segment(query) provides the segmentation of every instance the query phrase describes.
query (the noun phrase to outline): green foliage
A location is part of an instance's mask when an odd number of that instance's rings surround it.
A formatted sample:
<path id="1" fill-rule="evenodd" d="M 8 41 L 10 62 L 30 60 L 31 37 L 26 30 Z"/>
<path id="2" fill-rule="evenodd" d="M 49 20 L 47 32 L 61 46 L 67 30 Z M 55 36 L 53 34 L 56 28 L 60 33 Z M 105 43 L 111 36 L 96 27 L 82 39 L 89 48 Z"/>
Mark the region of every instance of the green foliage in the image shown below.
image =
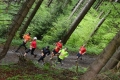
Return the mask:
<path id="1" fill-rule="evenodd" d="M 87 70 L 87 68 L 82 67 L 78 66 L 78 73 L 81 73 L 82 74 L 86 72 Z M 72 66 L 74 67 L 69 68 L 69 70 L 76 72 L 76 70 L 77 66 Z"/>
<path id="2" fill-rule="evenodd" d="M 12 45 L 15 45 L 20 46 L 18 45 L 22 44 L 22 40 L 20 39 L 16 39 L 18 40 L 15 39 L 13 40 L 12 41 Z"/>
<path id="3" fill-rule="evenodd" d="M 38 80 L 55 80 L 51 77 L 46 76 L 48 75 L 43 75 L 37 74 L 39 75 L 35 75 L 35 79 Z"/>
<path id="4" fill-rule="evenodd" d="M 79 47 L 75 47 L 67 45 L 64 47 L 67 47 L 70 54 L 78 53 L 79 49 Z"/>
<path id="5" fill-rule="evenodd" d="M 92 47 L 97 46 L 96 49 L 97 50 L 99 50 L 97 52 L 101 52 L 102 49 L 106 47 L 106 46 L 112 39 L 118 31 L 119 29 L 119 25 L 117 21 L 120 20 L 120 19 L 114 16 L 119 16 L 117 12 L 117 9 L 116 11 L 114 7 L 112 4 L 113 4 L 118 8 L 118 6 L 119 8 L 118 3 L 112 3 L 111 5 L 111 3 L 105 2 L 100 6 L 100 7 L 98 11 L 100 11 L 98 12 L 104 11 L 104 15 L 103 16 L 110 10 L 112 10 L 110 14 L 109 16 L 108 14 L 108 16 L 103 24 L 102 24 L 97 32 L 93 37 L 93 39 L 92 37 L 89 43 L 89 46 Z M 113 11 L 114 9 L 115 11 Z M 88 49 L 90 50 L 92 49 Z M 92 51 L 88 51 L 90 52 Z M 99 53 L 95 53 L 97 54 Z M 94 52 L 94 49 L 93 50 Z"/>
<path id="6" fill-rule="evenodd" d="M 118 72 L 110 71 L 112 70 L 108 71 L 107 71 L 98 75 L 100 76 L 96 79 L 94 80 L 99 80 L 97 79 L 104 80 L 119 80 L 120 78 L 119 79 L 120 74 L 119 70 Z"/>
<path id="7" fill-rule="evenodd" d="M 20 76 L 18 75 L 11 78 L 6 79 L 8 80 L 18 80 Z"/>
<path id="8" fill-rule="evenodd" d="M 108 78 L 111 78 L 113 80 L 119 80 L 120 78 L 119 79 L 120 73 L 116 74 L 115 72 L 115 74 L 111 73 L 106 75 L 110 77 Z"/>
<path id="9" fill-rule="evenodd" d="M 51 67 L 50 63 L 45 63 L 43 69 L 46 70 L 50 70 L 50 66 Z"/>
<path id="10" fill-rule="evenodd" d="M 37 37 L 39 38 L 37 39 L 41 39 L 43 34 L 47 32 L 46 31 L 50 28 L 49 26 L 51 25 L 52 21 L 50 20 L 51 16 L 49 12 L 47 12 L 48 9 L 43 7 L 39 8 L 42 9 L 38 12 L 37 13 L 35 17 L 34 17 L 31 23 L 32 23 L 30 26 L 27 31 L 30 32 L 32 31 L 32 34 L 36 36 Z M 46 9 L 46 10 L 45 11 L 45 9 Z M 46 15 L 47 15 L 47 16 L 46 17 Z"/>
<path id="11" fill-rule="evenodd" d="M 51 77 L 46 76 L 48 75 L 37 74 L 35 75 L 28 75 L 22 76 L 18 75 L 13 77 L 7 78 L 7 80 L 17 80 L 21 79 L 28 80 L 53 80 L 53 78 Z"/>
<path id="12" fill-rule="evenodd" d="M 71 80 L 69 79 L 77 80 L 79 76 L 75 75 L 75 73 L 67 69 L 65 70 L 58 67 L 58 69 L 51 67 L 52 66 L 48 63 L 45 63 L 43 67 L 40 67 L 40 64 L 39 67 L 37 63 L 35 66 L 31 60 L 27 60 L 27 62 L 21 62 L 26 64 L 27 65 L 21 64 L 17 63 L 19 64 L 8 65 L 2 66 L 1 64 L 0 69 L 1 73 L 0 74 L 0 79 L 4 79 L 3 78 L 6 80 L 20 80 L 18 79 L 23 80 L 57 80 L 62 79 L 62 80 L 66 79 Z M 70 75 L 72 76 L 69 76 Z"/>
<path id="13" fill-rule="evenodd" d="M 92 46 L 87 47 L 87 54 L 96 54 L 97 55 L 101 53 L 102 49 L 98 48 L 100 47 L 96 45 L 92 45 Z"/>
<path id="14" fill-rule="evenodd" d="M 4 38 L 0 38 L 0 44 L 4 44 L 5 43 L 5 39 Z"/>
<path id="15" fill-rule="evenodd" d="M 55 19 L 61 15 L 59 14 L 62 14 L 63 13 L 62 6 L 61 4 L 57 5 L 59 4 L 55 4 L 51 6 L 53 7 L 47 8 L 45 4 L 43 5 L 42 5 L 40 9 L 37 13 L 35 17 L 32 21 L 32 22 L 34 25 L 33 26 L 31 25 L 28 31 L 29 31 L 33 30 L 33 34 L 39 38 L 37 39 L 42 39 L 42 37 L 43 37 L 45 33 L 47 33 L 48 30 L 54 27 L 53 22 L 57 20 Z M 54 8 L 54 9 L 51 8 L 55 7 Z"/>
<path id="16" fill-rule="evenodd" d="M 53 37 L 48 35 L 45 35 L 42 40 L 44 44 L 45 42 L 46 44 L 46 42 L 50 44 L 54 42 L 53 39 Z"/>
<path id="17" fill-rule="evenodd" d="M 78 26 L 77 28 L 71 36 L 69 40 L 67 41 L 67 45 L 74 46 L 74 47 L 78 47 L 84 44 L 85 42 L 86 41 L 90 39 L 89 37 L 93 30 L 94 30 L 95 26 L 97 23 L 98 22 L 94 20 L 97 20 L 94 18 L 97 18 L 93 16 L 96 14 L 88 13 L 82 21 Z M 90 12 L 94 12 L 96 11 L 91 8 Z M 88 24 L 90 25 L 85 25 Z"/>
<path id="18" fill-rule="evenodd" d="M 0 67 L 0 69 L 7 71 L 10 71 L 11 69 L 9 65 L 8 66 L 4 66 L 4 65 Z"/>

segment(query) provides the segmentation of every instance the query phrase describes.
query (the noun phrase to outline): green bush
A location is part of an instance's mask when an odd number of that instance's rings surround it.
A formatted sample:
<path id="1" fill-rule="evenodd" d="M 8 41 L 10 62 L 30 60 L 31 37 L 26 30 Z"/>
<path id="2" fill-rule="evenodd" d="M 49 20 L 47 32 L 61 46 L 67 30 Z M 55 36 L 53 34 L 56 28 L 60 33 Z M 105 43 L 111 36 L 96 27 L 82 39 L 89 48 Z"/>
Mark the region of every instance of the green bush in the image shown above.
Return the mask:
<path id="1" fill-rule="evenodd" d="M 92 47 L 87 47 L 87 54 L 94 54 L 99 55 L 101 53 L 102 49 L 99 49 L 98 46 L 90 46 Z"/>
<path id="2" fill-rule="evenodd" d="M 83 74 L 84 73 L 87 71 L 87 68 L 82 67 L 78 66 L 78 71 L 76 71 L 77 66 L 74 66 L 68 69 L 71 70 L 71 71 Z"/>

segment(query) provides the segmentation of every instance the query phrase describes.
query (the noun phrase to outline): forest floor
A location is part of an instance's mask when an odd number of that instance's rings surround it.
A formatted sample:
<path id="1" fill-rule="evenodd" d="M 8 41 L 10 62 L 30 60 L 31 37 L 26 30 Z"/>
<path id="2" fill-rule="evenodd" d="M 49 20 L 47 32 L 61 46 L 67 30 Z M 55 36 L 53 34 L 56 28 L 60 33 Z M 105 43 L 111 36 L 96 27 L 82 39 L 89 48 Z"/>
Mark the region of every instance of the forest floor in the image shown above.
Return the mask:
<path id="1" fill-rule="evenodd" d="M 20 49 L 19 52 L 16 53 L 15 50 L 16 48 L 15 47 L 11 47 L 8 51 L 5 57 L 1 60 L 0 61 L 0 66 L 6 65 L 17 64 L 19 61 L 19 55 L 23 55 L 25 53 L 24 50 L 25 49 Z M 62 67 L 60 64 L 55 64 L 55 63 L 57 59 L 57 57 L 54 57 L 53 60 L 50 60 L 50 56 L 46 56 L 45 61 L 47 63 L 49 63 L 53 65 L 54 65 L 54 63 L 56 68 L 60 68 L 65 69 L 72 68 L 72 67 L 77 65 L 76 62 L 76 52 L 75 54 L 71 53 L 63 62 L 63 63 Z M 98 56 L 92 55 L 84 54 L 86 55 L 82 56 L 82 59 L 79 59 L 78 62 L 78 66 L 81 67 L 87 68 L 97 57 Z M 34 53 L 38 55 L 37 56 L 35 59 L 34 56 L 30 55 L 30 53 L 26 55 L 28 56 L 25 57 L 25 59 L 29 59 L 30 60 L 34 63 L 40 65 L 38 66 L 42 66 L 44 67 L 41 62 L 39 63 L 36 61 L 40 58 L 41 54 L 39 49 L 36 49 Z M 65 73 L 69 76 L 75 76 L 71 74 L 73 73 L 67 72 L 66 73 L 67 69 L 64 73 Z M 5 77 L 1 76 L 3 77 L 2 79 L 0 75 L 0 80 L 5 80 L 9 77 Z M 32 68 L 33 74 L 35 70 L 35 74 L 36 73 L 36 69 L 34 68 Z M 20 74 L 20 68 L 18 72 L 14 71 L 16 74 Z M 55 77 L 58 78 L 55 80 L 60 80 L 61 79 L 60 76 Z M 10 77 L 10 74 L 9 73 L 4 71 L 5 75 L 9 74 Z M 67 77 L 67 80 L 75 80 L 73 79 L 68 79 Z M 0 48 L 0 51 L 2 51 L 2 48 Z M 0 71 L 1 72 L 2 72 L 1 68 Z M 43 72 L 44 71 L 40 72 L 43 73 Z M 23 65 L 25 64 L 20 64 Z M 63 80 L 66 78 L 62 79 Z M 13 72 L 12 74 L 14 74 Z M 21 78 L 20 80 L 22 80 Z M 56 79 L 52 79 L 54 80 Z"/>

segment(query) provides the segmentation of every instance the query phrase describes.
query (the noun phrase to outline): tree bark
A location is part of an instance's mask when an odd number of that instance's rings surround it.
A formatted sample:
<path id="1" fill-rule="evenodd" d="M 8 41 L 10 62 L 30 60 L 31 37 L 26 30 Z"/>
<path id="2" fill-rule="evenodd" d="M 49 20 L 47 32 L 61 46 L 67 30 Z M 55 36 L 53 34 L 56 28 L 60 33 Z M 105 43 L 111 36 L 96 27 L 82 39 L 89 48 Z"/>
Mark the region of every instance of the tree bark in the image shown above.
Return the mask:
<path id="1" fill-rule="evenodd" d="M 12 26 L 12 28 L 8 37 L 3 48 L 3 49 L 0 54 L 0 60 L 6 56 L 4 55 L 6 55 L 8 50 L 13 38 L 14 38 L 15 35 L 17 31 L 22 23 L 24 19 L 28 13 L 30 9 L 35 1 L 36 0 L 27 0 L 23 5 L 21 9 L 19 11 L 15 17 L 13 22 L 11 26 Z"/>
<path id="2" fill-rule="evenodd" d="M 106 47 L 101 53 L 97 59 L 91 64 L 87 71 L 81 78 L 81 80 L 93 80 L 93 79 L 101 70 L 112 56 L 117 49 L 120 45 L 120 30 L 116 35 L 110 42 Z"/>
<path id="3" fill-rule="evenodd" d="M 50 6 L 53 1 L 54 0 L 49 0 L 48 3 L 48 5 L 46 6 L 50 7 Z"/>
<path id="4" fill-rule="evenodd" d="M 97 9 L 101 4 L 104 0 L 102 0 L 98 1 L 99 2 L 95 5 L 94 9 Z"/>
<path id="5" fill-rule="evenodd" d="M 102 0 L 96 9 L 97 13 L 99 11 L 100 7 L 104 2 L 104 0 Z"/>
<path id="6" fill-rule="evenodd" d="M 115 2 L 118 2 L 118 0 L 115 0 Z"/>
<path id="7" fill-rule="evenodd" d="M 73 23 L 72 23 L 70 27 L 71 27 L 65 35 L 62 40 L 63 44 L 66 44 L 67 41 L 73 32 L 77 27 L 78 25 L 82 20 L 89 10 L 96 0 L 89 0 L 88 2 L 79 14 L 77 18 L 78 19 L 75 19 Z"/>
<path id="8" fill-rule="evenodd" d="M 106 12 L 102 11 L 101 11 L 98 17 L 100 20 L 102 16 L 102 15 Z"/>
<path id="9" fill-rule="evenodd" d="M 43 1 L 44 0 L 39 0 L 36 5 L 34 9 L 28 19 L 23 27 L 20 32 L 20 38 L 22 38 L 24 33 L 25 33 L 29 25 L 36 13 Z"/>
<path id="10" fill-rule="evenodd" d="M 120 55 L 119 57 L 120 53 L 120 46 L 111 58 L 103 68 L 102 71 L 103 72 L 114 68 L 120 60 Z"/>
<path id="11" fill-rule="evenodd" d="M 78 4 L 77 4 L 70 15 L 68 19 L 70 19 L 78 8 L 83 1 L 84 0 L 79 0 Z"/>

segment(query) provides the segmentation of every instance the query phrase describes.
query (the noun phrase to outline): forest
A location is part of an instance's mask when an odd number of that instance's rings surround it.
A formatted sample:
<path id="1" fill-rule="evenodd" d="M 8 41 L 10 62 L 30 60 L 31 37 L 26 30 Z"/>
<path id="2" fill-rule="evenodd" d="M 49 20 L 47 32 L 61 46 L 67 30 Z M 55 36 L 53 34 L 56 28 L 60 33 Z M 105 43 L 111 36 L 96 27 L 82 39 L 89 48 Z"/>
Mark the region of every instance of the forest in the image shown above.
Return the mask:
<path id="1" fill-rule="evenodd" d="M 120 30 L 119 32 L 120 26 L 119 18 L 120 14 L 120 0 L 1 0 L 0 3 L 0 41 L 0 73 L 0 80 L 62 80 L 116 80 L 120 80 L 120 56 L 119 58 L 120 52 Z M 49 46 L 51 52 L 55 46 L 55 43 L 60 40 L 62 41 L 63 48 L 68 48 L 69 55 L 64 61 L 63 59 L 64 65 L 57 65 L 55 61 L 56 61 L 57 57 L 53 60 L 48 59 L 51 55 L 45 57 L 45 64 L 41 66 L 36 62 L 41 55 L 41 51 L 44 47 Z M 14 52 L 17 48 L 22 42 L 24 34 L 28 34 L 26 33 L 31 33 L 31 38 L 37 37 L 37 47 L 35 51 L 38 54 L 36 58 L 31 57 L 28 53 L 26 58 L 23 54 L 27 51 L 22 47 L 19 51 L 21 52 Z M 82 59 L 75 62 L 77 56 L 75 55 L 79 52 L 79 48 L 84 44 L 86 48 L 86 53 L 82 57 Z M 28 49 L 31 42 L 30 42 L 29 41 L 26 45 Z"/>

